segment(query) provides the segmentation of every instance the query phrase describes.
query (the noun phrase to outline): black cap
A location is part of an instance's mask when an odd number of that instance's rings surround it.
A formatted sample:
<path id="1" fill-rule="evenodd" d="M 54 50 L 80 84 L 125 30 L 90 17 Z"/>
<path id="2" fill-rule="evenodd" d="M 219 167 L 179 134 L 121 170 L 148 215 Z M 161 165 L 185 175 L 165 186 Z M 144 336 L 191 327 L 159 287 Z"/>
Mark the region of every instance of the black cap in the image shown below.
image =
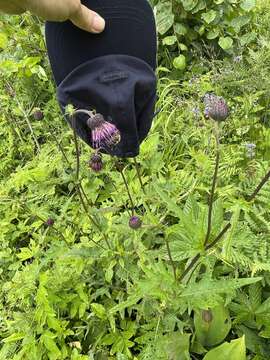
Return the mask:
<path id="1" fill-rule="evenodd" d="M 103 33 L 97 35 L 88 33 L 76 27 L 69 20 L 63 23 L 47 22 L 46 27 L 46 37 L 48 52 L 57 88 L 58 99 L 63 111 L 68 104 L 72 104 L 76 109 L 94 110 L 103 115 L 106 120 L 114 124 L 121 133 L 121 142 L 111 149 L 110 153 L 120 157 L 132 157 L 138 155 L 140 144 L 150 129 L 153 117 L 156 97 L 156 78 L 155 74 L 156 62 L 156 29 L 152 9 L 146 0 L 89 0 L 81 2 L 105 18 L 106 27 Z M 79 114 L 76 119 L 76 130 L 78 134 L 85 142 L 91 146 L 91 131 L 87 125 L 87 116 Z"/>

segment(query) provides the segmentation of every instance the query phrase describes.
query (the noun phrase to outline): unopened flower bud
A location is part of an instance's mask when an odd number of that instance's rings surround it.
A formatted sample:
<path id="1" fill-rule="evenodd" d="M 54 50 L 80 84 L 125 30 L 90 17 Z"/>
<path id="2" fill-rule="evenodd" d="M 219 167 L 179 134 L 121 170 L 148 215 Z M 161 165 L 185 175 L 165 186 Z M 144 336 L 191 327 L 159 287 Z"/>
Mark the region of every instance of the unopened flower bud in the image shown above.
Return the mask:
<path id="1" fill-rule="evenodd" d="M 102 169 L 103 168 L 102 155 L 98 153 L 94 153 L 91 157 L 89 163 L 90 168 L 95 172 L 100 172 Z"/>
<path id="2" fill-rule="evenodd" d="M 132 216 L 129 221 L 129 227 L 136 230 L 140 228 L 142 226 L 142 222 L 140 218 L 137 216 Z"/>

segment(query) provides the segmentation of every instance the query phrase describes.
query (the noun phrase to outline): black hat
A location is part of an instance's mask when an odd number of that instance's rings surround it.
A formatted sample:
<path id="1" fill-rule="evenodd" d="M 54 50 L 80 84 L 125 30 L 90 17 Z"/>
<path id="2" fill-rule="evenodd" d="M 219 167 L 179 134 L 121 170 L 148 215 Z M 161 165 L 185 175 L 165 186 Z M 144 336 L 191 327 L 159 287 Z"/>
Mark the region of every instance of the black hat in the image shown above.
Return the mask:
<path id="1" fill-rule="evenodd" d="M 81 2 L 101 15 L 106 20 L 106 27 L 103 33 L 97 35 L 89 33 L 78 28 L 69 21 L 61 23 L 53 22 L 46 22 L 46 38 L 48 53 L 57 87 L 58 100 L 63 111 L 68 104 L 72 104 L 76 109 L 94 110 L 103 115 L 106 120 L 114 124 L 121 133 L 121 141 L 109 150 L 111 154 L 121 157 L 133 157 L 139 154 L 139 145 L 146 136 L 151 126 L 153 117 L 156 97 L 156 30 L 153 12 L 147 0 L 87 0 Z M 88 116 L 81 114 L 76 117 L 76 132 L 86 143 L 92 146 L 91 131 L 87 125 Z"/>

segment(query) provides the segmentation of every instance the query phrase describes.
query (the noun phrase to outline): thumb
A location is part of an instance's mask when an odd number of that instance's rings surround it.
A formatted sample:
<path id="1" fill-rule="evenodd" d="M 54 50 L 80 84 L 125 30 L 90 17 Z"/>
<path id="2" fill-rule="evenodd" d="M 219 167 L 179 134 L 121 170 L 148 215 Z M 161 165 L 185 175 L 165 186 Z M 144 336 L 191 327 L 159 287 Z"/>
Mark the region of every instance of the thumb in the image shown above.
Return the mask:
<path id="1" fill-rule="evenodd" d="M 73 13 L 70 19 L 74 24 L 75 25 L 84 30 L 90 32 L 95 33 L 99 33 L 103 31 L 105 27 L 105 20 L 99 15 L 95 12 L 83 5 L 81 5 L 78 9 L 74 15 Z"/>

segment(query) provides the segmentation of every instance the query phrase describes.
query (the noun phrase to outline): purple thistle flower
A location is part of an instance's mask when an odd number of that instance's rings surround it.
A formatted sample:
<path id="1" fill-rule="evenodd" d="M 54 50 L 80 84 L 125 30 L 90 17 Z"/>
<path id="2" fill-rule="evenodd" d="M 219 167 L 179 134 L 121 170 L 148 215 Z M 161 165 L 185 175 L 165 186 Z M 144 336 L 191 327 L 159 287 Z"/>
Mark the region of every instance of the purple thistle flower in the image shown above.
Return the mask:
<path id="1" fill-rule="evenodd" d="M 103 168 L 102 155 L 96 152 L 91 157 L 89 163 L 90 168 L 95 172 L 100 172 L 102 169 Z"/>
<path id="2" fill-rule="evenodd" d="M 113 124 L 109 122 L 104 119 L 103 115 L 99 114 L 95 114 L 92 118 L 91 116 L 87 121 L 87 126 L 91 129 L 92 143 L 93 148 L 97 149 L 102 148 L 111 147 L 119 143 L 121 139 L 120 133 L 116 126 Z"/>
<path id="3" fill-rule="evenodd" d="M 205 106 L 204 114 L 206 118 L 210 118 L 216 121 L 224 121 L 229 115 L 229 110 L 228 106 L 225 101 L 224 98 L 217 96 L 213 94 L 206 94 L 203 99 Z"/>
<path id="4" fill-rule="evenodd" d="M 132 216 L 129 221 L 129 227 L 135 230 L 139 229 L 142 225 L 142 223 L 141 219 L 137 216 Z"/>

